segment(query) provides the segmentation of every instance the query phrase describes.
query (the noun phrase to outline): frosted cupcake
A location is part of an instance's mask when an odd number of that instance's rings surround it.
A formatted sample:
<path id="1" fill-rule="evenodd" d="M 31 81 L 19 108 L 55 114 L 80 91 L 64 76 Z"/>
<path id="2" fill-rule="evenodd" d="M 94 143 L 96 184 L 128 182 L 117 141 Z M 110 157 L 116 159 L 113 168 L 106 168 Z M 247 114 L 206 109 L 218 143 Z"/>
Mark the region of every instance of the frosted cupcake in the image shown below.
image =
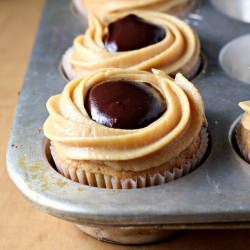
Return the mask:
<path id="1" fill-rule="evenodd" d="M 115 69 L 103 69 L 76 80 L 70 81 L 61 94 L 52 97 L 48 100 L 47 105 L 49 116 L 44 125 L 45 136 L 51 140 L 51 152 L 59 172 L 68 178 L 80 183 L 96 187 L 117 189 L 140 188 L 162 184 L 180 177 L 197 167 L 204 155 L 208 144 L 207 125 L 202 98 L 196 88 L 179 73 L 173 81 L 162 72 L 155 69 L 152 73 L 142 71 Z"/>
<path id="2" fill-rule="evenodd" d="M 180 15 L 180 14 L 185 13 L 192 9 L 194 7 L 196 0 L 145 0 L 141 1 L 129 0 L 73 0 L 74 5 L 79 13 L 84 16 L 89 12 L 93 13 L 98 16 L 106 16 L 114 13 L 121 12 L 129 12 L 137 10 L 150 10 Z"/>
<path id="3" fill-rule="evenodd" d="M 246 101 L 244 102 L 240 102 L 239 105 L 245 112 L 242 117 L 236 131 L 236 140 L 239 147 L 241 153 L 245 160 L 249 163 L 250 163 L 250 101 Z"/>
<path id="4" fill-rule="evenodd" d="M 123 68 L 137 70 L 144 70 L 149 71 L 153 68 L 159 69 L 172 76 L 179 72 L 189 79 L 191 79 L 196 75 L 200 68 L 200 42 L 195 32 L 183 21 L 173 16 L 161 13 L 149 11 L 138 11 L 128 15 L 120 13 L 111 15 L 103 19 L 98 18 L 93 15 L 89 16 L 89 26 L 85 33 L 76 37 L 71 48 L 67 50 L 62 60 L 62 66 L 65 73 L 69 79 L 74 79 L 103 68 Z"/>

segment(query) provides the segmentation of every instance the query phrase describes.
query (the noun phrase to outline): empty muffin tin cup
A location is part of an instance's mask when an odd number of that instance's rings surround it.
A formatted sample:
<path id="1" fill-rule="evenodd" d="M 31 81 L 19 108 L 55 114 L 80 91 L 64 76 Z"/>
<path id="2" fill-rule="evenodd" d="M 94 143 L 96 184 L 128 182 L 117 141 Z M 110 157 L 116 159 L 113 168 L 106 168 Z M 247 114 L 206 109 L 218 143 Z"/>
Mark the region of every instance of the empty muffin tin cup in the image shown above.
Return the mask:
<path id="1" fill-rule="evenodd" d="M 211 0 L 212 4 L 217 10 L 225 15 L 238 20 L 245 22 L 250 22 L 250 1 L 248 0 Z"/>
<path id="2" fill-rule="evenodd" d="M 250 84 L 250 45 L 250 34 L 249 34 L 242 36 L 235 39 L 230 42 L 223 47 L 220 53 L 219 58 L 220 65 L 227 74 L 239 80 Z"/>

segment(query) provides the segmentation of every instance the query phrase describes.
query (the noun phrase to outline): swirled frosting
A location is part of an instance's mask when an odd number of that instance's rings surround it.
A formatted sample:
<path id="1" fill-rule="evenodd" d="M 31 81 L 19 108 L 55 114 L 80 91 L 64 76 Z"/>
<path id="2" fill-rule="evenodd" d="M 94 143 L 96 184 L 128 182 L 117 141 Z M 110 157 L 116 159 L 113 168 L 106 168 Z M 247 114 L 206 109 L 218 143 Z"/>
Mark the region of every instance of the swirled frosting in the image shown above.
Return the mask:
<path id="1" fill-rule="evenodd" d="M 71 79 L 86 75 L 88 73 L 104 68 L 123 68 L 150 71 L 153 67 L 163 71 L 167 74 L 174 75 L 179 72 L 189 78 L 198 70 L 200 57 L 200 45 L 198 37 L 190 27 L 184 22 L 177 18 L 167 14 L 149 11 L 135 11 L 132 13 L 148 22 L 159 26 L 165 30 L 166 36 L 159 42 L 146 47 L 130 51 L 114 52 L 109 52 L 105 47 L 103 39 L 107 34 L 108 30 L 108 25 L 118 19 L 124 17 L 125 13 L 113 14 L 102 19 L 96 17 L 92 15 L 89 16 L 89 26 L 84 35 L 77 36 L 74 40 L 73 45 L 66 53 L 63 58 L 63 66 L 67 76 Z M 129 37 L 126 39 L 133 39 L 133 37 Z"/>
<path id="2" fill-rule="evenodd" d="M 75 4 L 80 11 L 84 8 L 89 12 L 95 13 L 97 15 L 105 15 L 118 12 L 125 11 L 130 12 L 136 10 L 152 10 L 161 12 L 178 13 L 185 7 L 191 4 L 191 0 L 145 0 L 141 1 L 129 0 L 74 0 Z"/>
<path id="3" fill-rule="evenodd" d="M 49 112 L 49 116 L 44 125 L 44 134 L 52 141 L 58 155 L 62 158 L 70 161 L 73 160 L 89 163 L 90 162 L 94 165 L 108 166 L 116 170 L 133 171 L 140 171 L 154 167 L 162 166 L 188 148 L 198 137 L 202 126 L 206 121 L 204 113 L 204 108 L 202 99 L 197 89 L 180 74 L 176 75 L 175 82 L 160 71 L 154 69 L 152 73 L 142 71 L 115 69 L 104 69 L 88 75 L 84 78 L 73 80 L 66 86 L 61 94 L 51 97 L 47 103 L 47 108 Z M 84 105 L 84 101 L 89 90 L 98 83 L 105 81 L 116 81 L 121 79 L 129 81 L 146 82 L 160 92 L 166 103 L 168 108 L 162 116 L 146 127 L 139 129 L 126 130 L 110 128 L 102 125 L 92 120 L 89 116 Z"/>
<path id="4" fill-rule="evenodd" d="M 241 124 L 246 130 L 250 131 L 250 101 L 246 101 L 244 102 L 240 102 L 239 105 L 245 112 L 242 118 L 241 119 Z"/>

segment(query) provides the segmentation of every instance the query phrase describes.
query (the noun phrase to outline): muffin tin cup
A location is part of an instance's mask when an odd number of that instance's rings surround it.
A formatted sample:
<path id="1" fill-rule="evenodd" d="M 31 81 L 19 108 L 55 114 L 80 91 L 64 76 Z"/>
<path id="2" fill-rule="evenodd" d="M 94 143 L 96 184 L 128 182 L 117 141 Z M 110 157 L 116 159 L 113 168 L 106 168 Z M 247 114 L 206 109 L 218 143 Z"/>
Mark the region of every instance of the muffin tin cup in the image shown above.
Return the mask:
<path id="1" fill-rule="evenodd" d="M 70 11 L 70 0 L 50 0 L 46 2 L 36 41 L 29 66 L 19 100 L 7 152 L 7 167 L 9 175 L 20 191 L 37 207 L 53 215 L 83 226 L 82 229 L 91 234 L 84 226 L 93 225 L 100 228 L 116 227 L 120 233 L 124 229 L 143 227 L 175 230 L 186 229 L 245 228 L 250 227 L 250 171 L 250 165 L 236 154 L 228 139 L 230 129 L 235 120 L 242 112 L 237 105 L 239 101 L 248 100 L 250 95 L 249 85 L 232 77 L 220 67 L 218 58 L 221 50 L 226 44 L 236 38 L 249 33 L 249 24 L 230 19 L 215 10 L 209 1 L 205 1 L 196 12 L 199 16 L 194 25 L 200 37 L 202 48 L 207 57 L 208 66 L 206 71 L 197 78 L 194 83 L 200 91 L 204 99 L 209 127 L 212 139 L 212 144 L 209 156 L 201 166 L 184 177 L 168 183 L 152 187 L 129 190 L 111 190 L 83 185 L 69 180 L 52 168 L 45 153 L 45 140 L 42 130 L 43 123 L 48 115 L 45 106 L 47 99 L 52 95 L 60 93 L 65 85 L 65 81 L 57 71 L 59 61 L 66 48 L 70 46 L 73 38 L 84 30 L 87 24 L 82 22 Z M 240 56 L 235 56 L 240 61 Z"/>
<path id="2" fill-rule="evenodd" d="M 248 34 L 236 38 L 231 41 L 224 46 L 221 51 L 219 57 L 219 61 L 221 66 L 226 73 L 234 78 L 246 83 L 250 84 L 250 46 L 249 47 L 250 41 L 250 34 Z"/>
<path id="3" fill-rule="evenodd" d="M 211 0 L 211 1 L 215 8 L 223 14 L 227 16 L 241 21 L 250 23 L 250 4 L 249 0 Z"/>

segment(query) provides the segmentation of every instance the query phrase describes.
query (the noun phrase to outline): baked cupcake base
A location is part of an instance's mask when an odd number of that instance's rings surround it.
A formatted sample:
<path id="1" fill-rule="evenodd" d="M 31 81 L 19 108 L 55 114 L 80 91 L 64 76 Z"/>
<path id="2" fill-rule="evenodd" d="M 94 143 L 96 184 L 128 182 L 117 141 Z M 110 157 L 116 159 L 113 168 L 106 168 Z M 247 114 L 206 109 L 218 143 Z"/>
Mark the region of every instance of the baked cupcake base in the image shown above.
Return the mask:
<path id="1" fill-rule="evenodd" d="M 55 151 L 53 144 L 51 146 L 51 153 L 58 171 L 64 176 L 74 181 L 82 184 L 101 188 L 116 189 L 130 189 L 143 188 L 163 184 L 171 181 L 181 177 L 187 174 L 196 167 L 197 167 L 203 158 L 206 152 L 208 145 L 208 136 L 207 127 L 202 127 L 200 134 L 200 143 L 197 151 L 191 156 L 187 158 L 182 162 L 180 166 L 176 167 L 171 170 L 163 169 L 159 167 L 159 169 L 155 168 L 154 171 L 144 171 L 142 175 L 139 171 L 133 178 L 121 178 L 113 176 L 106 175 L 98 173 L 94 173 L 83 169 L 70 166 L 66 166 L 60 159 Z"/>
<path id="2" fill-rule="evenodd" d="M 71 64 L 70 61 L 70 57 L 72 56 L 73 52 L 73 47 L 70 47 L 64 54 L 61 61 L 61 65 L 62 71 L 63 71 L 65 76 L 68 80 L 72 80 L 83 76 L 83 74 L 82 72 L 78 72 L 73 69 Z M 181 72 L 187 79 L 191 80 L 197 76 L 197 75 L 200 71 L 203 62 L 202 55 L 200 55 L 197 61 L 190 71 L 186 73 Z M 174 78 L 175 75 L 173 74 L 170 75 Z"/>

